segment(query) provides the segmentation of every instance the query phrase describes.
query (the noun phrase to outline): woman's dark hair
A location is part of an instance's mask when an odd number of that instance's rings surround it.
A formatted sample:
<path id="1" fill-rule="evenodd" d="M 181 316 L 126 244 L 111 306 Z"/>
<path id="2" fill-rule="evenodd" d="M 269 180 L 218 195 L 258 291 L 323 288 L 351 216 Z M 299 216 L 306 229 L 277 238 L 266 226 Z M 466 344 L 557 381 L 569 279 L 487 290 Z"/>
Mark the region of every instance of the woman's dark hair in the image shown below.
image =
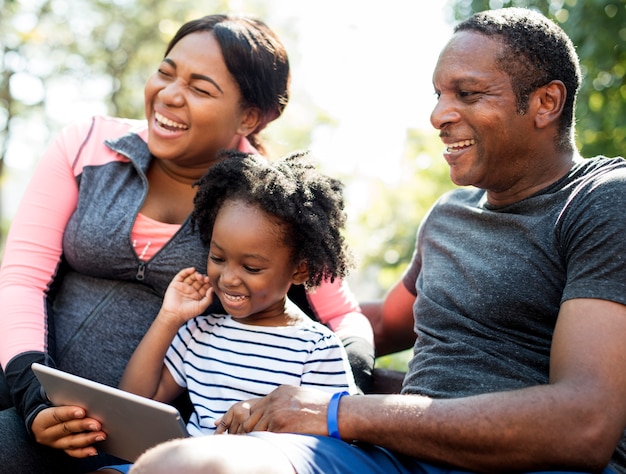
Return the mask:
<path id="1" fill-rule="evenodd" d="M 566 150 L 573 146 L 573 133 L 575 102 L 581 82 L 581 74 L 579 60 L 571 40 L 559 26 L 541 14 L 529 9 L 511 7 L 494 10 L 479 12 L 456 26 L 454 32 L 469 31 L 497 38 L 505 46 L 498 60 L 499 68 L 509 76 L 517 99 L 518 112 L 522 114 L 528 110 L 528 101 L 531 93 L 538 88 L 554 80 L 562 81 L 565 86 L 567 93 L 563 111 L 559 124 L 559 145 Z"/>
<path id="2" fill-rule="evenodd" d="M 289 100 L 290 69 L 287 53 L 283 44 L 271 29 L 262 21 L 251 18 L 218 14 L 204 17 L 190 21 L 181 26 L 169 43 L 165 52 L 165 57 L 181 39 L 194 32 L 212 32 L 220 46 L 227 68 L 239 86 L 245 106 L 256 107 L 261 112 L 262 118 L 260 125 L 248 138 L 254 147 L 261 147 L 257 135 L 266 125 L 281 115 Z"/>
<path id="3" fill-rule="evenodd" d="M 295 153 L 273 163 L 260 156 L 231 151 L 223 154 L 223 160 L 212 166 L 196 184 L 198 188 L 194 201 L 194 209 L 192 213 L 192 224 L 205 245 L 209 245 L 216 217 L 220 209 L 226 201 L 241 201 L 258 207 L 269 215 L 275 217 L 284 230 L 285 244 L 292 249 L 294 262 L 307 261 L 308 279 L 304 286 L 309 288 L 318 286 L 322 281 L 345 277 L 354 263 L 342 233 L 346 222 L 344 207 L 343 183 L 320 173 L 306 154 Z"/>

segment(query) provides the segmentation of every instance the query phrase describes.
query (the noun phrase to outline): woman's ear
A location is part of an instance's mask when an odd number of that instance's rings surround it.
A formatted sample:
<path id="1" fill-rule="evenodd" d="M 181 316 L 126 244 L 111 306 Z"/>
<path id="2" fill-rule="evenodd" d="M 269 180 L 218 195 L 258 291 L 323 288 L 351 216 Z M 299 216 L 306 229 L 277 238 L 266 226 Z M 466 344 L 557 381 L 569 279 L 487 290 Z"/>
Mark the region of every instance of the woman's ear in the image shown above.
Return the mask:
<path id="1" fill-rule="evenodd" d="M 242 112 L 240 126 L 237 132 L 243 136 L 247 136 L 254 132 L 258 128 L 260 124 L 262 119 L 262 115 L 259 109 L 255 107 L 246 107 Z"/>
<path id="2" fill-rule="evenodd" d="M 561 81 L 555 80 L 537 89 L 533 94 L 533 98 L 537 107 L 535 115 L 535 126 L 542 129 L 548 127 L 550 124 L 558 122 L 563 110 L 567 93 L 565 85 Z"/>
<path id="3" fill-rule="evenodd" d="M 301 284 L 305 283 L 308 279 L 309 275 L 308 274 L 308 267 L 307 262 L 303 259 L 297 266 L 292 276 L 292 284 Z"/>

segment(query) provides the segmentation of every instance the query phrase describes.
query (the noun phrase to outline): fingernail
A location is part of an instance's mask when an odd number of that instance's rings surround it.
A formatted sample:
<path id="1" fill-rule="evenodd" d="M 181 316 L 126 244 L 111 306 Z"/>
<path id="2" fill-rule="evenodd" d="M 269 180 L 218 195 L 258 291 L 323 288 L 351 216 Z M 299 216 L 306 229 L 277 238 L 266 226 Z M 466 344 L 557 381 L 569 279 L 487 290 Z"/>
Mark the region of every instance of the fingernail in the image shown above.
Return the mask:
<path id="1" fill-rule="evenodd" d="M 105 437 L 101 435 L 99 436 L 97 436 L 95 440 L 97 442 L 106 440 L 105 439 Z"/>

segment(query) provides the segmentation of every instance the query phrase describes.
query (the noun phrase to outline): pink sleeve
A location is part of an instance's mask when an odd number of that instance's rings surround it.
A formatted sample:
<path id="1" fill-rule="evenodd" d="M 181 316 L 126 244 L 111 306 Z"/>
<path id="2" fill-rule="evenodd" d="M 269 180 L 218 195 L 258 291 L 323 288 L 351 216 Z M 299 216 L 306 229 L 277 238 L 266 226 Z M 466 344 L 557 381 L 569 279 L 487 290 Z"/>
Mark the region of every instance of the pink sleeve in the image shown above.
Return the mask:
<path id="1" fill-rule="evenodd" d="M 346 282 L 338 278 L 332 283 L 326 281 L 316 289 L 307 293 L 309 301 L 320 321 L 329 327 L 342 339 L 351 336 L 362 337 L 373 345 L 373 331 L 370 323 L 366 316 L 362 314 L 358 303 Z"/>
<path id="2" fill-rule="evenodd" d="M 69 160 L 73 160 L 85 133 L 79 138 L 79 129 L 75 127 L 60 134 L 43 156 L 25 192 L 9 232 L 0 271 L 0 362 L 3 367 L 15 356 L 26 351 L 44 351 L 46 338 L 45 293 L 57 269 L 62 251 L 62 238 L 67 223 L 76 206 L 78 193 L 77 186 Z"/>

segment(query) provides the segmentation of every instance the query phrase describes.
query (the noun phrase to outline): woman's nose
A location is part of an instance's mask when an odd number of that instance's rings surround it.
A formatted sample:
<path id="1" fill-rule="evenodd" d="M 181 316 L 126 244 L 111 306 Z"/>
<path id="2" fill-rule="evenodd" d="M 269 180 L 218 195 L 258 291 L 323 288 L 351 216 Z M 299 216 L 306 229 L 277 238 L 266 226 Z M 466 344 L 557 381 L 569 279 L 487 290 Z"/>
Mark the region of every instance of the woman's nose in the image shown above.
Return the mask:
<path id="1" fill-rule="evenodd" d="M 163 102 L 168 105 L 179 106 L 184 102 L 182 86 L 178 81 L 173 81 L 164 86 L 160 91 L 159 94 L 160 97 Z"/>

